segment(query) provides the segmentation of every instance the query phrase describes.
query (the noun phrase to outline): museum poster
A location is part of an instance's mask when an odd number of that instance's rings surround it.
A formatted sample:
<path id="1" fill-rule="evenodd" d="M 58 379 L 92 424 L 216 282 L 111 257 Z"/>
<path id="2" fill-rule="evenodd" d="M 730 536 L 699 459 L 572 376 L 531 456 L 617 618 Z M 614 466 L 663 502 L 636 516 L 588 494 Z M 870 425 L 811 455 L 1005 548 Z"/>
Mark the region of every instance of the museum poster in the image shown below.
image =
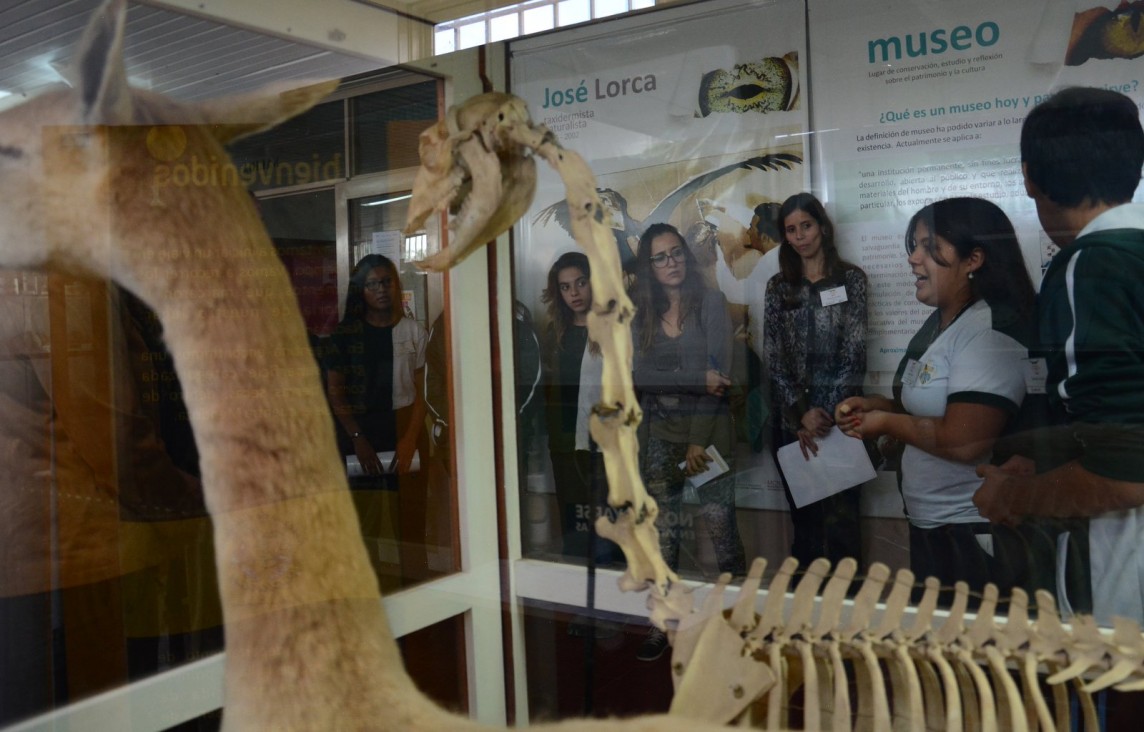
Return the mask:
<path id="1" fill-rule="evenodd" d="M 809 186 L 809 168 L 804 145 L 807 122 L 805 63 L 805 8 L 801 0 L 746 4 L 740 1 L 703 3 L 511 43 L 511 90 L 527 102 L 534 120 L 547 125 L 565 145 L 584 156 L 596 175 L 602 199 L 611 210 L 621 260 L 633 256 L 640 233 L 653 222 L 673 223 L 687 238 L 711 287 L 715 286 L 715 256 L 725 257 L 736 276 L 747 277 L 765 250 L 778 244 L 769 237 L 750 239 L 749 230 L 757 209 L 769 220 L 784 198 Z M 561 254 L 577 248 L 568 231 L 563 185 L 552 171 L 541 164 L 535 203 L 515 229 L 515 296 L 530 310 L 539 331 L 547 321 L 541 295 L 549 268 Z M 761 455 L 743 455 L 739 465 L 740 488 L 751 484 L 776 494 L 775 507 L 784 506 L 779 485 Z M 740 362 L 747 347 L 746 308 L 732 308 L 739 329 Z M 752 478 L 751 463 L 763 472 Z"/>
<path id="2" fill-rule="evenodd" d="M 1121 21 L 1117 2 L 1059 0 L 1014 3 L 913 0 L 853 0 L 841 16 L 834 1 L 810 0 L 810 85 L 816 160 L 814 182 L 836 220 L 843 255 L 863 267 L 871 279 L 869 377 L 872 382 L 888 379 L 929 309 L 917 303 L 904 248 L 904 231 L 911 215 L 930 201 L 953 196 L 980 196 L 995 201 L 1014 221 L 1035 284 L 1054 249 L 1041 230 L 1031 201 L 1026 197 L 1020 170 L 1019 139 L 1021 123 L 1028 111 L 1051 91 L 1080 83 L 1123 91 L 1139 103 L 1144 99 L 1140 85 L 1144 64 L 1106 40 L 1106 27 Z"/>

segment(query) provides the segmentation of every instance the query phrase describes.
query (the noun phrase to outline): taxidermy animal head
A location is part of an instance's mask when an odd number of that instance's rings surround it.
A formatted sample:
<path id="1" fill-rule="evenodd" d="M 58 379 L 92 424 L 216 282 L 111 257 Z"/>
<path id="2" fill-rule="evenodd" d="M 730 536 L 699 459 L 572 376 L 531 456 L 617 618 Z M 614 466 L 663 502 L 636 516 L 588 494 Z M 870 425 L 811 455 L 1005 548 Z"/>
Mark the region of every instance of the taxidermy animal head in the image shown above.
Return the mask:
<path id="1" fill-rule="evenodd" d="M 247 194 L 234 177 L 222 175 L 202 185 L 164 185 L 163 166 L 193 159 L 227 161 L 222 144 L 265 128 L 308 109 L 332 90 L 331 84 L 188 105 L 128 87 L 122 57 L 126 1 L 108 0 L 95 16 L 74 57 L 72 88 L 50 93 L 0 114 L 0 267 L 73 272 L 113 280 L 144 300 L 158 314 L 178 372 L 199 449 L 206 501 L 212 517 L 226 632 L 225 728 L 235 730 L 464 730 L 478 725 L 439 709 L 416 689 L 405 672 L 360 535 L 319 378 L 290 283 Z M 632 723 L 584 722 L 584 728 L 696 730 L 694 722 L 651 718 Z"/>
<path id="2" fill-rule="evenodd" d="M 72 88 L 51 92 L 0 115 L 0 267 L 70 272 L 114 280 L 143 299 L 158 315 L 182 382 L 189 416 L 199 444 L 206 503 L 212 513 L 227 641 L 226 725 L 233 729 L 365 729 L 384 720 L 398 727 L 442 713 L 422 700 L 404 672 L 380 605 L 378 588 L 363 547 L 315 365 L 290 284 L 245 189 L 219 165 L 220 175 L 201 184 L 175 185 L 163 171 L 180 162 L 229 160 L 221 145 L 303 112 L 335 88 L 331 83 L 281 93 L 273 91 L 190 105 L 128 87 L 122 56 L 126 2 L 110 0 L 96 13 L 73 58 Z M 368 692 L 382 687 L 395 698 Z"/>
<path id="3" fill-rule="evenodd" d="M 49 94 L 0 115 L 0 267 L 68 271 L 115 280 L 149 304 L 163 323 L 199 448 L 204 488 L 214 527 L 219 579 L 226 627 L 226 688 L 224 726 L 231 730 L 470 730 L 479 725 L 441 710 L 419 692 L 405 673 L 362 542 L 317 372 L 290 283 L 244 189 L 225 175 L 198 186 L 162 186 L 161 167 L 179 159 L 227 160 L 221 144 L 302 112 L 330 92 L 332 85 L 186 106 L 128 87 L 122 63 L 125 0 L 108 0 L 85 35 L 75 59 L 73 89 Z M 607 357 L 604 398 L 593 416 L 593 434 L 608 456 L 609 501 L 625 515 L 608 529 L 626 553 L 629 585 L 664 588 L 670 580 L 650 524 L 656 512 L 630 462 L 639 415 L 630 396 L 630 303 L 623 294 L 618 254 L 588 166 L 525 117 L 504 131 L 562 173 L 576 238 L 602 266 L 593 266 L 594 290 L 605 293 L 588 326 Z M 677 583 L 657 607 L 660 625 L 666 617 L 678 623 L 673 675 L 678 676 L 680 713 L 728 720 L 727 706 L 743 707 L 769 686 L 781 703 L 785 688 L 767 668 L 781 668 L 784 647 L 795 649 L 807 679 L 819 664 L 807 639 L 826 642 L 839 678 L 846 678 L 833 625 L 841 616 L 823 614 L 812 628 L 810 609 L 827 567 L 810 570 L 793 597 L 796 614 L 783 625 L 781 605 L 794 565 L 787 562 L 759 617 L 752 602 L 764 569 L 757 561 L 728 623 L 722 620 L 724 578 L 703 612 L 693 614 Z M 557 725 L 562 732 L 602 730 L 691 731 L 718 728 L 682 716 L 569 721 Z M 1120 681 L 1140 667 L 1144 652 L 1138 626 L 1118 630 L 1116 676 Z M 1071 663 L 1076 673 L 1116 656 L 1088 634 L 1075 647 L 1098 650 Z M 968 631 L 967 641 L 996 655 L 991 611 Z M 837 611 L 856 566 L 849 559 L 823 592 Z M 481 121 L 514 114 L 515 101 L 483 99 Z M 888 602 L 883 632 L 895 634 L 906 591 Z M 889 574 L 887 570 L 860 591 L 869 609 Z M 964 626 L 959 622 L 936 641 L 966 656 L 968 648 L 950 646 Z M 1011 614 L 1009 624 L 1026 634 L 1013 647 L 1039 643 Z M 873 714 L 876 729 L 890 729 L 888 707 Z M 500 224 L 474 223 L 477 241 Z M 459 129 L 499 134 L 455 117 Z M 865 656 L 872 679 L 880 667 L 871 649 Z M 914 704 L 911 728 L 922 725 L 921 705 Z M 783 703 L 766 710 L 778 722 Z M 1045 637 L 1065 638 L 1058 624 Z"/>

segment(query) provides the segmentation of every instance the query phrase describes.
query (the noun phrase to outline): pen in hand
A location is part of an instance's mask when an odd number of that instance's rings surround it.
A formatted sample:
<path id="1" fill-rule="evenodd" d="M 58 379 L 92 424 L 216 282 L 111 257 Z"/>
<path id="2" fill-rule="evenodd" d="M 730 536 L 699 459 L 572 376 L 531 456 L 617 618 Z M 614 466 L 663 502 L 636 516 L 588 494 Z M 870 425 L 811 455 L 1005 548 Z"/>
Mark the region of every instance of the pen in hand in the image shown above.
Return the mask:
<path id="1" fill-rule="evenodd" d="M 708 393 L 715 396 L 723 396 L 727 387 L 731 385 L 731 380 L 723 372 L 719 366 L 718 358 L 710 354 L 708 361 L 709 369 L 707 373 L 706 383 Z"/>

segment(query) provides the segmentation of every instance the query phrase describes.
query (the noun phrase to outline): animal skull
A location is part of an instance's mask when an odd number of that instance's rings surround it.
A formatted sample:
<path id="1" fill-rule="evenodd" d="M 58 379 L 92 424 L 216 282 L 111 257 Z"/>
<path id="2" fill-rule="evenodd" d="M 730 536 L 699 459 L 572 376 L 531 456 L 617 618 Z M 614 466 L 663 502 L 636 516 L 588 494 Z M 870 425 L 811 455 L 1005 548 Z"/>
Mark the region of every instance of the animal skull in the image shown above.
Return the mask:
<path id="1" fill-rule="evenodd" d="M 486 241 L 508 229 L 530 204 L 535 180 L 534 154 L 545 159 L 565 183 L 573 236 L 589 256 L 593 273 L 594 305 L 588 319 L 589 336 L 600 345 L 604 362 L 601 399 L 591 418 L 590 429 L 603 454 L 609 487 L 609 504 L 620 512 L 615 524 L 603 516 L 597 523 L 597 531 L 619 544 L 629 565 L 620 585 L 632 591 L 653 584 L 661 594 L 676 576 L 666 565 L 659 550 L 656 503 L 647 493 L 639 473 L 636 430 L 642 417 L 631 380 L 632 348 L 629 323 L 635 309 L 626 293 L 608 211 L 598 196 L 595 178 L 581 156 L 562 147 L 546 126 L 533 124 L 523 101 L 509 94 L 489 92 L 450 109 L 448 116 L 421 135 L 422 168 L 416 179 L 405 232 L 415 231 L 433 210 L 457 210 L 452 226 L 459 240 L 419 265 L 434 270 L 454 265 Z"/>
<path id="2" fill-rule="evenodd" d="M 419 148 L 422 164 L 417 174 L 405 231 L 407 235 L 418 230 L 433 211 L 448 210 L 454 217 L 451 224 L 454 239 L 450 247 L 419 263 L 420 267 L 434 271 L 445 270 L 461 261 L 481 245 L 509 229 L 525 212 L 531 203 L 536 183 L 536 165 L 527 148 L 510 138 L 508 131 L 517 126 L 532 126 L 524 101 L 514 96 L 501 93 L 487 93 L 450 108 L 445 119 L 426 130 L 420 135 Z"/>

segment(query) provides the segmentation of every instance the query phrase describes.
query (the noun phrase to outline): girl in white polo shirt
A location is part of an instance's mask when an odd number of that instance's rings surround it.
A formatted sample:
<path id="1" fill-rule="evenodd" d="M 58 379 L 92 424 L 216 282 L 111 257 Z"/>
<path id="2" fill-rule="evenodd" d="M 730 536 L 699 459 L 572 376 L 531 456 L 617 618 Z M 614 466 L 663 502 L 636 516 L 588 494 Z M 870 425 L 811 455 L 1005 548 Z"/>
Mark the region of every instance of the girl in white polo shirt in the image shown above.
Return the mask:
<path id="1" fill-rule="evenodd" d="M 835 417 L 841 429 L 852 436 L 864 438 L 889 437 L 905 445 L 901 463 L 901 489 L 910 525 L 910 565 L 917 578 L 935 576 L 948 588 L 961 579 L 979 591 L 987 581 L 1007 586 L 1009 558 L 998 556 L 990 524 L 982 519 L 971 499 L 983 480 L 976 475 L 976 466 L 991 460 L 994 444 L 1016 414 L 1025 396 L 1027 350 L 1034 328 L 1034 292 L 1011 221 L 996 205 L 978 198 L 955 198 L 935 202 L 916 213 L 909 222 L 905 241 L 919 301 L 935 309 L 911 341 L 894 378 L 893 399 L 880 396 L 851 397 L 837 405 Z"/>

